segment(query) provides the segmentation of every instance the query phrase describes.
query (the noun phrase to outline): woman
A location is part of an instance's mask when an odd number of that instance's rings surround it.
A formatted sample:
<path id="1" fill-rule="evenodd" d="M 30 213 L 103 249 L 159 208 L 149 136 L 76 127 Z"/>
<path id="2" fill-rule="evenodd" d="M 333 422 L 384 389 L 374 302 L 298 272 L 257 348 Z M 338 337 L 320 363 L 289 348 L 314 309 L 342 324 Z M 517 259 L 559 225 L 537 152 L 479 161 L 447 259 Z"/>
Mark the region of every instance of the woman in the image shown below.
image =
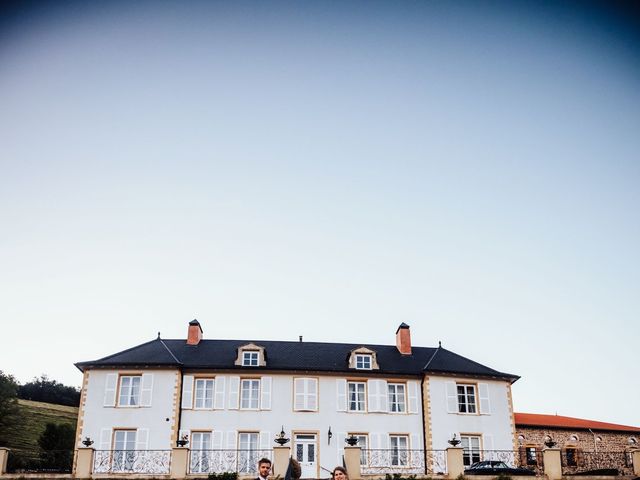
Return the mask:
<path id="1" fill-rule="evenodd" d="M 347 472 L 345 468 L 340 466 L 336 466 L 338 467 L 335 467 L 332 473 L 332 479 L 335 480 L 349 480 L 349 478 Z"/>

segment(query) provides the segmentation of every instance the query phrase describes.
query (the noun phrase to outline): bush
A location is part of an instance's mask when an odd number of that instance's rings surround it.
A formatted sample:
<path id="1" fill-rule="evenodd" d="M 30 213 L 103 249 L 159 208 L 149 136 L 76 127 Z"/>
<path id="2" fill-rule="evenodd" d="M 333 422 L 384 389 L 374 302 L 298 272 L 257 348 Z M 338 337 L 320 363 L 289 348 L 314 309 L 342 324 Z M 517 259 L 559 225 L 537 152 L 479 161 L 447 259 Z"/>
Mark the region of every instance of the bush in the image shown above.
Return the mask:
<path id="1" fill-rule="evenodd" d="M 404 475 L 397 473 L 393 473 L 395 474 L 386 474 L 385 476 L 385 480 L 413 480 L 417 479 L 415 474 L 407 476 L 402 476 Z"/>
<path id="2" fill-rule="evenodd" d="M 18 397 L 22 399 L 78 407 L 80 400 L 80 392 L 77 388 L 63 385 L 54 380 L 50 380 L 45 374 L 38 378 L 34 378 L 32 381 L 18 387 Z"/>
<path id="3" fill-rule="evenodd" d="M 237 480 L 238 478 L 238 473 L 236 472 L 225 472 L 221 473 L 210 473 L 208 476 L 208 480 Z"/>
<path id="4" fill-rule="evenodd" d="M 496 480 L 512 480 L 512 477 L 509 475 L 504 473 L 500 473 L 496 478 Z"/>

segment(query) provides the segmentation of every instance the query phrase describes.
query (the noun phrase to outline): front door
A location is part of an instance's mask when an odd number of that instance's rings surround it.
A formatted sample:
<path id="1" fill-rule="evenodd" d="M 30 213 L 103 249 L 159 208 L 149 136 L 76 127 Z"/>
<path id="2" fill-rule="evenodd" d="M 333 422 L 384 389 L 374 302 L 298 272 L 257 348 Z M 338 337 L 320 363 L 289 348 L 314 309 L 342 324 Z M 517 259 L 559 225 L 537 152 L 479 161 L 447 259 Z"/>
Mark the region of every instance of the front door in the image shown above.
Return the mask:
<path id="1" fill-rule="evenodd" d="M 301 478 L 317 478 L 317 455 L 316 434 L 295 434 L 295 446 L 296 458 L 301 466 Z"/>

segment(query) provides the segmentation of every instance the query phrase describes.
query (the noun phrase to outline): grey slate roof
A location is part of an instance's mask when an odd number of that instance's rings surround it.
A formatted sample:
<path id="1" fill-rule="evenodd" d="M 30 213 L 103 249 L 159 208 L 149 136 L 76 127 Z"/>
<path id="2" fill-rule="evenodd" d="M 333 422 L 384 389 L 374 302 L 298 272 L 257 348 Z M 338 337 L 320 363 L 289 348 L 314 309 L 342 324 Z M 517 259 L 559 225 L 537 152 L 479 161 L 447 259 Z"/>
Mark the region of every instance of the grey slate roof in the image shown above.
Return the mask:
<path id="1" fill-rule="evenodd" d="M 391 374 L 421 376 L 425 373 L 455 374 L 505 379 L 514 382 L 519 376 L 494 370 L 443 348 L 412 347 L 412 355 L 401 355 L 395 345 L 382 345 L 306 342 L 243 340 L 201 340 L 198 345 L 188 345 L 184 339 L 167 340 L 158 338 L 154 340 L 97 360 L 76 363 L 81 372 L 88 368 L 99 368 L 144 366 L 148 367 L 175 366 L 183 369 L 232 370 L 259 370 L 338 372 L 355 372 L 348 368 L 348 359 L 352 350 L 363 346 L 376 352 L 379 370 L 366 371 L 358 370 L 358 373 L 387 375 Z M 237 355 L 237 348 L 251 343 L 264 347 L 267 367 L 243 367 L 234 365 Z"/>

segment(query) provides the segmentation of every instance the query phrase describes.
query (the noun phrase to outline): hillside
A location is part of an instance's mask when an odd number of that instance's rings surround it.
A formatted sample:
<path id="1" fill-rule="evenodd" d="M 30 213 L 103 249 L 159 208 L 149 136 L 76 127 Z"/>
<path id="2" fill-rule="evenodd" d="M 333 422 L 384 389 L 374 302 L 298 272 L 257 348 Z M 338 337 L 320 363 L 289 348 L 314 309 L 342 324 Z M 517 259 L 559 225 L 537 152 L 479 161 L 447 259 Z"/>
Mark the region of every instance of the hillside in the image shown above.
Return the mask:
<path id="1" fill-rule="evenodd" d="M 8 428 L 3 433 L 3 437 L 7 439 L 6 444 L 2 446 L 17 450 L 23 450 L 32 451 L 38 449 L 38 439 L 44 430 L 47 423 L 66 424 L 71 425 L 75 430 L 77 420 L 78 408 L 40 402 L 18 399 L 19 413 L 20 420 L 15 426 Z"/>

